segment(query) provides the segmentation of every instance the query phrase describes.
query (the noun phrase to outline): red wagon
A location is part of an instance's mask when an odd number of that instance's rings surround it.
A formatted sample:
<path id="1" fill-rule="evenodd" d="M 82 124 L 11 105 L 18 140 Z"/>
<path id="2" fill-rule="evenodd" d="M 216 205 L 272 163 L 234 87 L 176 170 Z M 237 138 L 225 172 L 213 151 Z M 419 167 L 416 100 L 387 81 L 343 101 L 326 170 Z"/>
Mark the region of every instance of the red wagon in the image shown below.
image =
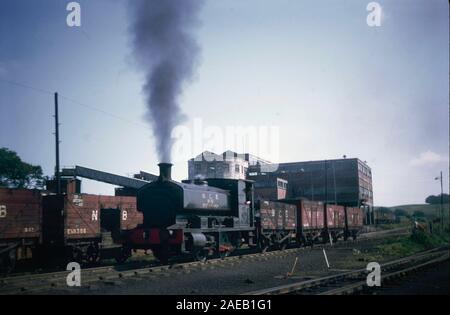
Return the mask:
<path id="1" fill-rule="evenodd" d="M 347 207 L 345 208 L 346 212 L 346 229 L 345 238 L 349 237 L 350 236 L 354 238 L 352 239 L 356 239 L 358 234 L 362 228 L 363 227 L 363 223 L 364 215 L 363 209 L 354 207 Z"/>
<path id="2" fill-rule="evenodd" d="M 32 257 L 32 253 L 41 240 L 41 218 L 42 212 L 40 191 L 36 190 L 0 188 L 0 267 L 6 271 L 10 270 L 14 267 L 16 260 Z"/>

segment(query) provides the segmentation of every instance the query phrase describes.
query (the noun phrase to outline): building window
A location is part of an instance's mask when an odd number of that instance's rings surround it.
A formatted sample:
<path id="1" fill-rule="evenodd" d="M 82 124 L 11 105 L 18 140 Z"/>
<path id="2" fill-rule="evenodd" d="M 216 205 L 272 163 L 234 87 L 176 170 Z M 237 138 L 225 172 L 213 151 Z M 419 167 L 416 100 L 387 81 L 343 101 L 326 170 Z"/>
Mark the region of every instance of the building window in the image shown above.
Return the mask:
<path id="1" fill-rule="evenodd" d="M 240 166 L 239 165 L 235 165 L 235 172 L 238 173 L 240 172 Z"/>

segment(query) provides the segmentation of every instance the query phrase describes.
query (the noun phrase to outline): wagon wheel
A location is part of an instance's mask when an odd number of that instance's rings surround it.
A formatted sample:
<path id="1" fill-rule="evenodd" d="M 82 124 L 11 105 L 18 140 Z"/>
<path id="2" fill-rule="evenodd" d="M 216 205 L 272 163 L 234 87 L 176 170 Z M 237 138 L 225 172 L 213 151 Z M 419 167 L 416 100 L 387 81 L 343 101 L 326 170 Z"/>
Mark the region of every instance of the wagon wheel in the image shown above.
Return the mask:
<path id="1" fill-rule="evenodd" d="M 260 240 L 259 245 L 259 249 L 261 253 L 263 253 L 267 252 L 267 249 L 268 251 L 270 245 L 270 241 L 264 238 Z"/>
<path id="2" fill-rule="evenodd" d="M 115 258 L 118 263 L 123 263 L 132 255 L 131 252 L 131 248 L 128 248 L 130 247 L 124 245 L 124 246 L 121 247 L 120 252 Z"/>
<path id="3" fill-rule="evenodd" d="M 38 248 L 34 247 L 31 249 L 32 253 L 32 259 L 33 265 L 34 265 L 41 267 L 42 265 L 42 251 Z"/>
<path id="4" fill-rule="evenodd" d="M 154 248 L 152 249 L 153 255 L 164 265 L 168 264 L 169 256 L 168 248 L 164 246 L 160 246 L 162 247 Z"/>
<path id="5" fill-rule="evenodd" d="M 97 246 L 91 245 L 87 248 L 86 257 L 86 259 L 89 264 L 94 264 L 99 261 L 99 250 Z"/>
<path id="6" fill-rule="evenodd" d="M 280 249 L 281 251 L 286 249 L 288 244 L 288 243 L 289 242 L 285 241 L 278 244 L 279 251 Z"/>
<path id="7" fill-rule="evenodd" d="M 73 247 L 70 254 L 69 255 L 69 262 L 76 262 L 80 264 L 82 263 L 83 259 L 83 253 L 81 249 Z"/>
<path id="8" fill-rule="evenodd" d="M 338 238 L 337 235 L 332 235 L 332 237 L 333 243 L 337 243 L 338 242 Z"/>
<path id="9" fill-rule="evenodd" d="M 328 234 L 322 234 L 318 241 L 320 242 L 318 243 L 325 244 L 329 243 L 329 238 Z"/>
<path id="10" fill-rule="evenodd" d="M 10 251 L 1 256 L 0 257 L 0 271 L 1 273 L 5 273 L 7 274 L 13 271 L 15 267 L 16 263 L 16 251 L 14 250 L 10 250 Z"/>
<path id="11" fill-rule="evenodd" d="M 200 248 L 202 249 L 195 249 L 193 252 L 193 258 L 197 261 L 201 262 L 205 262 L 207 260 L 208 252 L 206 249 Z"/>
<path id="12" fill-rule="evenodd" d="M 307 246 L 307 238 L 303 235 L 301 235 L 300 242 L 300 247 L 305 246 Z"/>

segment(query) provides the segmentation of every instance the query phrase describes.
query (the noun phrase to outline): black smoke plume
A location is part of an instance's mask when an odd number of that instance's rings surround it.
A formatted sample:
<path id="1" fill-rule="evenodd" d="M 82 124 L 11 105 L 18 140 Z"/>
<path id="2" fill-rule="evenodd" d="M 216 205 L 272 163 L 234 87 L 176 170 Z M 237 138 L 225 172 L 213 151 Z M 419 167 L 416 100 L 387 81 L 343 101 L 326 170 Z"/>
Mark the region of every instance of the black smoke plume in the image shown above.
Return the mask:
<path id="1" fill-rule="evenodd" d="M 173 140 L 171 136 L 172 129 L 184 119 L 178 101 L 184 86 L 192 77 L 195 70 L 200 49 L 193 36 L 193 32 L 199 24 L 197 17 L 203 1 L 197 0 L 129 0 L 132 23 L 130 29 L 132 36 L 133 54 L 138 64 L 139 68 L 145 72 L 145 82 L 143 90 L 148 108 L 148 118 L 151 123 L 156 140 L 157 149 L 160 162 L 171 162 L 170 154 Z"/>

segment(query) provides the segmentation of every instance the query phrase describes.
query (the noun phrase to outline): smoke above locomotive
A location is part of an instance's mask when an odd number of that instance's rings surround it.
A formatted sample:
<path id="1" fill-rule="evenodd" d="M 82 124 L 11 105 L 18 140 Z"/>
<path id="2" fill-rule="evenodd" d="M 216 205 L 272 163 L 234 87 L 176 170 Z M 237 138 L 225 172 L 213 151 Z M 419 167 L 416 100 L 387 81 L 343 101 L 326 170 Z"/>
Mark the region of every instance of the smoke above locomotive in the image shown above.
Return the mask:
<path id="1" fill-rule="evenodd" d="M 183 90 L 184 85 L 190 81 L 196 68 L 200 49 L 192 33 L 199 24 L 197 16 L 203 1 L 195 0 L 129 0 L 129 6 L 132 20 L 130 30 L 132 38 L 133 55 L 140 69 L 144 72 L 145 82 L 142 87 L 147 107 L 147 120 L 151 123 L 156 142 L 156 147 L 160 162 L 171 162 L 171 150 L 173 142 L 171 135 L 172 129 L 184 120 L 178 100 Z"/>

